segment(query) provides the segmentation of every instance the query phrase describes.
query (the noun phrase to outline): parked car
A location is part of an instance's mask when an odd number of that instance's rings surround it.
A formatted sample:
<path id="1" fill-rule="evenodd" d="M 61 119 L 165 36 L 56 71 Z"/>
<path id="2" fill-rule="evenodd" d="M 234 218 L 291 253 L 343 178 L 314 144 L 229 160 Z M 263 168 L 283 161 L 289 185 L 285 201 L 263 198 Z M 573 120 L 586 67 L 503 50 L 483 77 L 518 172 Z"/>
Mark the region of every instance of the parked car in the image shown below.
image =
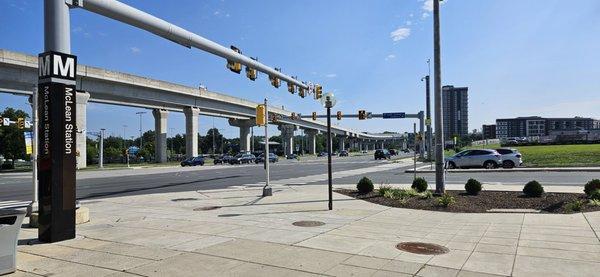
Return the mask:
<path id="1" fill-rule="evenodd" d="M 473 149 L 471 150 L 465 150 L 458 153 L 453 156 L 446 159 L 446 168 L 452 169 L 455 168 L 480 167 L 491 169 L 496 168 L 502 165 L 502 156 L 496 150 L 490 149 Z"/>
<path id="2" fill-rule="evenodd" d="M 288 154 L 290 155 L 286 155 L 286 159 L 298 159 L 298 155 L 294 154 Z"/>
<path id="3" fill-rule="evenodd" d="M 255 161 L 256 157 L 252 154 L 239 154 L 237 155 L 231 159 L 229 161 L 230 164 L 247 164 Z"/>
<path id="4" fill-rule="evenodd" d="M 344 150 L 342 150 L 339 154 L 340 157 L 344 157 L 349 155 L 348 151 Z"/>
<path id="5" fill-rule="evenodd" d="M 328 155 L 328 153 L 326 152 L 321 152 L 316 155 L 319 157 L 323 157 Z"/>
<path id="6" fill-rule="evenodd" d="M 365 154 L 369 152 L 367 150 L 363 150 L 362 153 Z"/>
<path id="7" fill-rule="evenodd" d="M 386 149 L 376 149 L 374 155 L 375 160 L 384 159 L 390 159 L 391 156 L 389 151 Z"/>
<path id="8" fill-rule="evenodd" d="M 269 153 L 269 161 L 270 163 L 274 163 L 279 161 L 278 156 L 273 153 Z M 264 163 L 264 154 L 261 154 L 255 159 L 255 163 Z"/>
<path id="9" fill-rule="evenodd" d="M 221 155 L 214 158 L 214 164 L 222 164 L 229 163 L 229 160 L 233 157 L 229 155 Z"/>
<path id="10" fill-rule="evenodd" d="M 182 167 L 189 166 L 194 166 L 198 165 L 203 166 L 205 161 L 203 156 L 198 156 L 194 157 L 191 157 L 187 159 L 186 159 L 180 163 Z"/>
<path id="11" fill-rule="evenodd" d="M 408 153 L 411 151 L 407 148 L 402 150 L 404 153 Z"/>
<path id="12" fill-rule="evenodd" d="M 388 149 L 388 150 L 392 156 L 398 155 L 398 152 L 394 149 Z"/>
<path id="13" fill-rule="evenodd" d="M 522 155 L 517 149 L 507 148 L 500 148 L 495 150 L 501 155 L 502 161 L 502 166 L 505 168 L 512 168 L 516 166 L 521 166 L 522 164 Z"/>

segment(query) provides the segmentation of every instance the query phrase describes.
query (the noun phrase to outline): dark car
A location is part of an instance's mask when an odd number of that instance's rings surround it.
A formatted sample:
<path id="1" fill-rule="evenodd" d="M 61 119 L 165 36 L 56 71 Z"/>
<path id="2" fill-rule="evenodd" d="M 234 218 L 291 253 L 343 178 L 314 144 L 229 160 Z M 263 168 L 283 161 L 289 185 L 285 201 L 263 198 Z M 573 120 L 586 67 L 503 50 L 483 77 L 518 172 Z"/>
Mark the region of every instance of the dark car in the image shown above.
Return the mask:
<path id="1" fill-rule="evenodd" d="M 328 153 L 326 152 L 321 152 L 316 155 L 319 157 L 323 157 L 328 155 Z"/>
<path id="2" fill-rule="evenodd" d="M 229 155 L 221 155 L 214 158 L 214 164 L 222 164 L 229 163 L 229 160 L 233 157 Z"/>
<path id="3" fill-rule="evenodd" d="M 205 161 L 204 162 L 204 157 L 200 156 L 195 156 L 197 157 L 191 157 L 185 160 L 180 163 L 182 167 L 189 166 L 194 166 L 198 165 L 203 166 Z"/>
<path id="4" fill-rule="evenodd" d="M 389 154 L 393 156 L 398 155 L 398 152 L 394 149 L 390 149 L 388 151 L 391 153 Z"/>
<path id="5" fill-rule="evenodd" d="M 386 149 L 377 149 L 376 151 L 375 149 L 374 157 L 376 160 L 383 159 L 390 159 L 391 156 L 389 151 Z"/>
<path id="6" fill-rule="evenodd" d="M 348 151 L 344 150 L 340 152 L 339 155 L 341 157 L 347 156 L 349 155 Z"/>
<path id="7" fill-rule="evenodd" d="M 294 154 L 290 154 L 286 156 L 286 159 L 298 159 L 298 155 Z"/>
<path id="8" fill-rule="evenodd" d="M 278 162 L 278 157 L 273 153 L 269 153 L 269 162 L 272 163 Z M 264 163 L 264 154 L 260 154 L 255 160 L 255 163 Z"/>
<path id="9" fill-rule="evenodd" d="M 229 163 L 232 164 L 248 164 L 255 161 L 256 157 L 252 154 L 239 154 L 229 160 Z"/>

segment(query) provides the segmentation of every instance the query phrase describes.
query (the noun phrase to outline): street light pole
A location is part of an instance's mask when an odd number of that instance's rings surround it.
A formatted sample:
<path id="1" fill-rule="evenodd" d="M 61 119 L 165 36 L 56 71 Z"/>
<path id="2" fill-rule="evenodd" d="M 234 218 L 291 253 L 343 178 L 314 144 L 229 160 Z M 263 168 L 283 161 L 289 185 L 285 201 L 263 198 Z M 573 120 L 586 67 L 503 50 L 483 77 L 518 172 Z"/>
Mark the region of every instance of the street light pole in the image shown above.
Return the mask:
<path id="1" fill-rule="evenodd" d="M 442 107 L 441 56 L 440 29 L 440 11 L 439 0 L 433 0 L 434 46 L 434 80 L 435 130 L 435 143 L 436 145 L 435 150 L 436 162 L 435 160 L 436 168 L 436 194 L 441 194 L 445 192 L 444 160 L 443 122 Z"/>
<path id="2" fill-rule="evenodd" d="M 326 105 L 327 111 L 327 141 L 328 163 L 328 189 L 329 201 L 328 206 L 329 210 L 332 210 L 332 157 L 331 132 L 331 101 L 327 101 L 327 107 Z"/>
<path id="3" fill-rule="evenodd" d="M 269 181 L 270 177 L 269 164 L 269 147 L 268 124 L 268 107 L 267 100 L 265 97 L 264 101 L 265 115 L 264 114 L 265 122 L 264 128 L 265 132 L 265 136 L 264 141 L 265 145 L 264 150 L 264 160 L 265 166 L 266 180 L 265 185 L 263 188 L 263 192 L 262 196 L 264 197 L 268 196 L 272 196 L 272 189 L 270 186 Z"/>
<path id="4" fill-rule="evenodd" d="M 105 129 L 103 127 L 100 131 L 99 138 L 100 138 L 99 149 L 99 168 L 103 168 L 103 147 L 104 133 Z"/>
<path id="5" fill-rule="evenodd" d="M 142 115 L 146 113 L 147 112 L 136 112 L 137 115 L 139 115 L 139 124 L 140 142 L 140 152 L 142 149 L 143 145 L 143 141 L 142 124 Z"/>
<path id="6" fill-rule="evenodd" d="M 427 158 L 430 162 L 432 159 L 432 134 L 431 121 L 430 88 L 430 75 L 426 75 L 422 80 L 424 79 L 426 83 L 426 116 L 425 120 L 426 128 L 426 140 L 427 146 L 426 144 L 427 152 Z"/>

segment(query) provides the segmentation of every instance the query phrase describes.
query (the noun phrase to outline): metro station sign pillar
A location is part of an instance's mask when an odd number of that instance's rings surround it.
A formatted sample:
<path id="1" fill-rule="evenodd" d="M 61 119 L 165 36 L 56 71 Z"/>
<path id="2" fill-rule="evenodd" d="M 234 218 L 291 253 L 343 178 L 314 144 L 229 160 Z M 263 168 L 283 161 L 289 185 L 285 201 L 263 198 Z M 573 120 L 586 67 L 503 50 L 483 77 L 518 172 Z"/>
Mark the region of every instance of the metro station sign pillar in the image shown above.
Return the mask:
<path id="1" fill-rule="evenodd" d="M 76 121 L 76 70 L 77 60 L 75 56 L 53 51 L 48 51 L 39 55 L 38 106 L 39 122 L 38 149 L 38 180 L 39 218 L 38 237 L 41 242 L 55 242 L 75 238 L 76 164 L 76 136 L 77 132 Z"/>

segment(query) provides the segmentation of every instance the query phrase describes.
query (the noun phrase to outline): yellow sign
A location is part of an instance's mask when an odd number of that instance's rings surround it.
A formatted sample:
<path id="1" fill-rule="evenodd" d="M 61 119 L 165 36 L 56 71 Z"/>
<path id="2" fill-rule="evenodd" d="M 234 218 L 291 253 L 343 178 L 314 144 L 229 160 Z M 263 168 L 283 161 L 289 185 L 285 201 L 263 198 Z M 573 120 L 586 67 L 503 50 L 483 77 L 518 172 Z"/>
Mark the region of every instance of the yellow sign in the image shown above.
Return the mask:
<path id="1" fill-rule="evenodd" d="M 30 155 L 31 153 L 32 155 L 32 148 L 33 150 L 32 143 L 32 132 L 24 132 L 25 144 L 26 150 L 26 154 Z"/>
<path id="2" fill-rule="evenodd" d="M 256 123 L 258 126 L 262 126 L 266 124 L 265 106 L 263 105 L 258 105 L 256 108 Z"/>
<path id="3" fill-rule="evenodd" d="M 425 123 L 428 127 L 429 126 L 431 125 L 431 118 L 426 118 Z"/>

